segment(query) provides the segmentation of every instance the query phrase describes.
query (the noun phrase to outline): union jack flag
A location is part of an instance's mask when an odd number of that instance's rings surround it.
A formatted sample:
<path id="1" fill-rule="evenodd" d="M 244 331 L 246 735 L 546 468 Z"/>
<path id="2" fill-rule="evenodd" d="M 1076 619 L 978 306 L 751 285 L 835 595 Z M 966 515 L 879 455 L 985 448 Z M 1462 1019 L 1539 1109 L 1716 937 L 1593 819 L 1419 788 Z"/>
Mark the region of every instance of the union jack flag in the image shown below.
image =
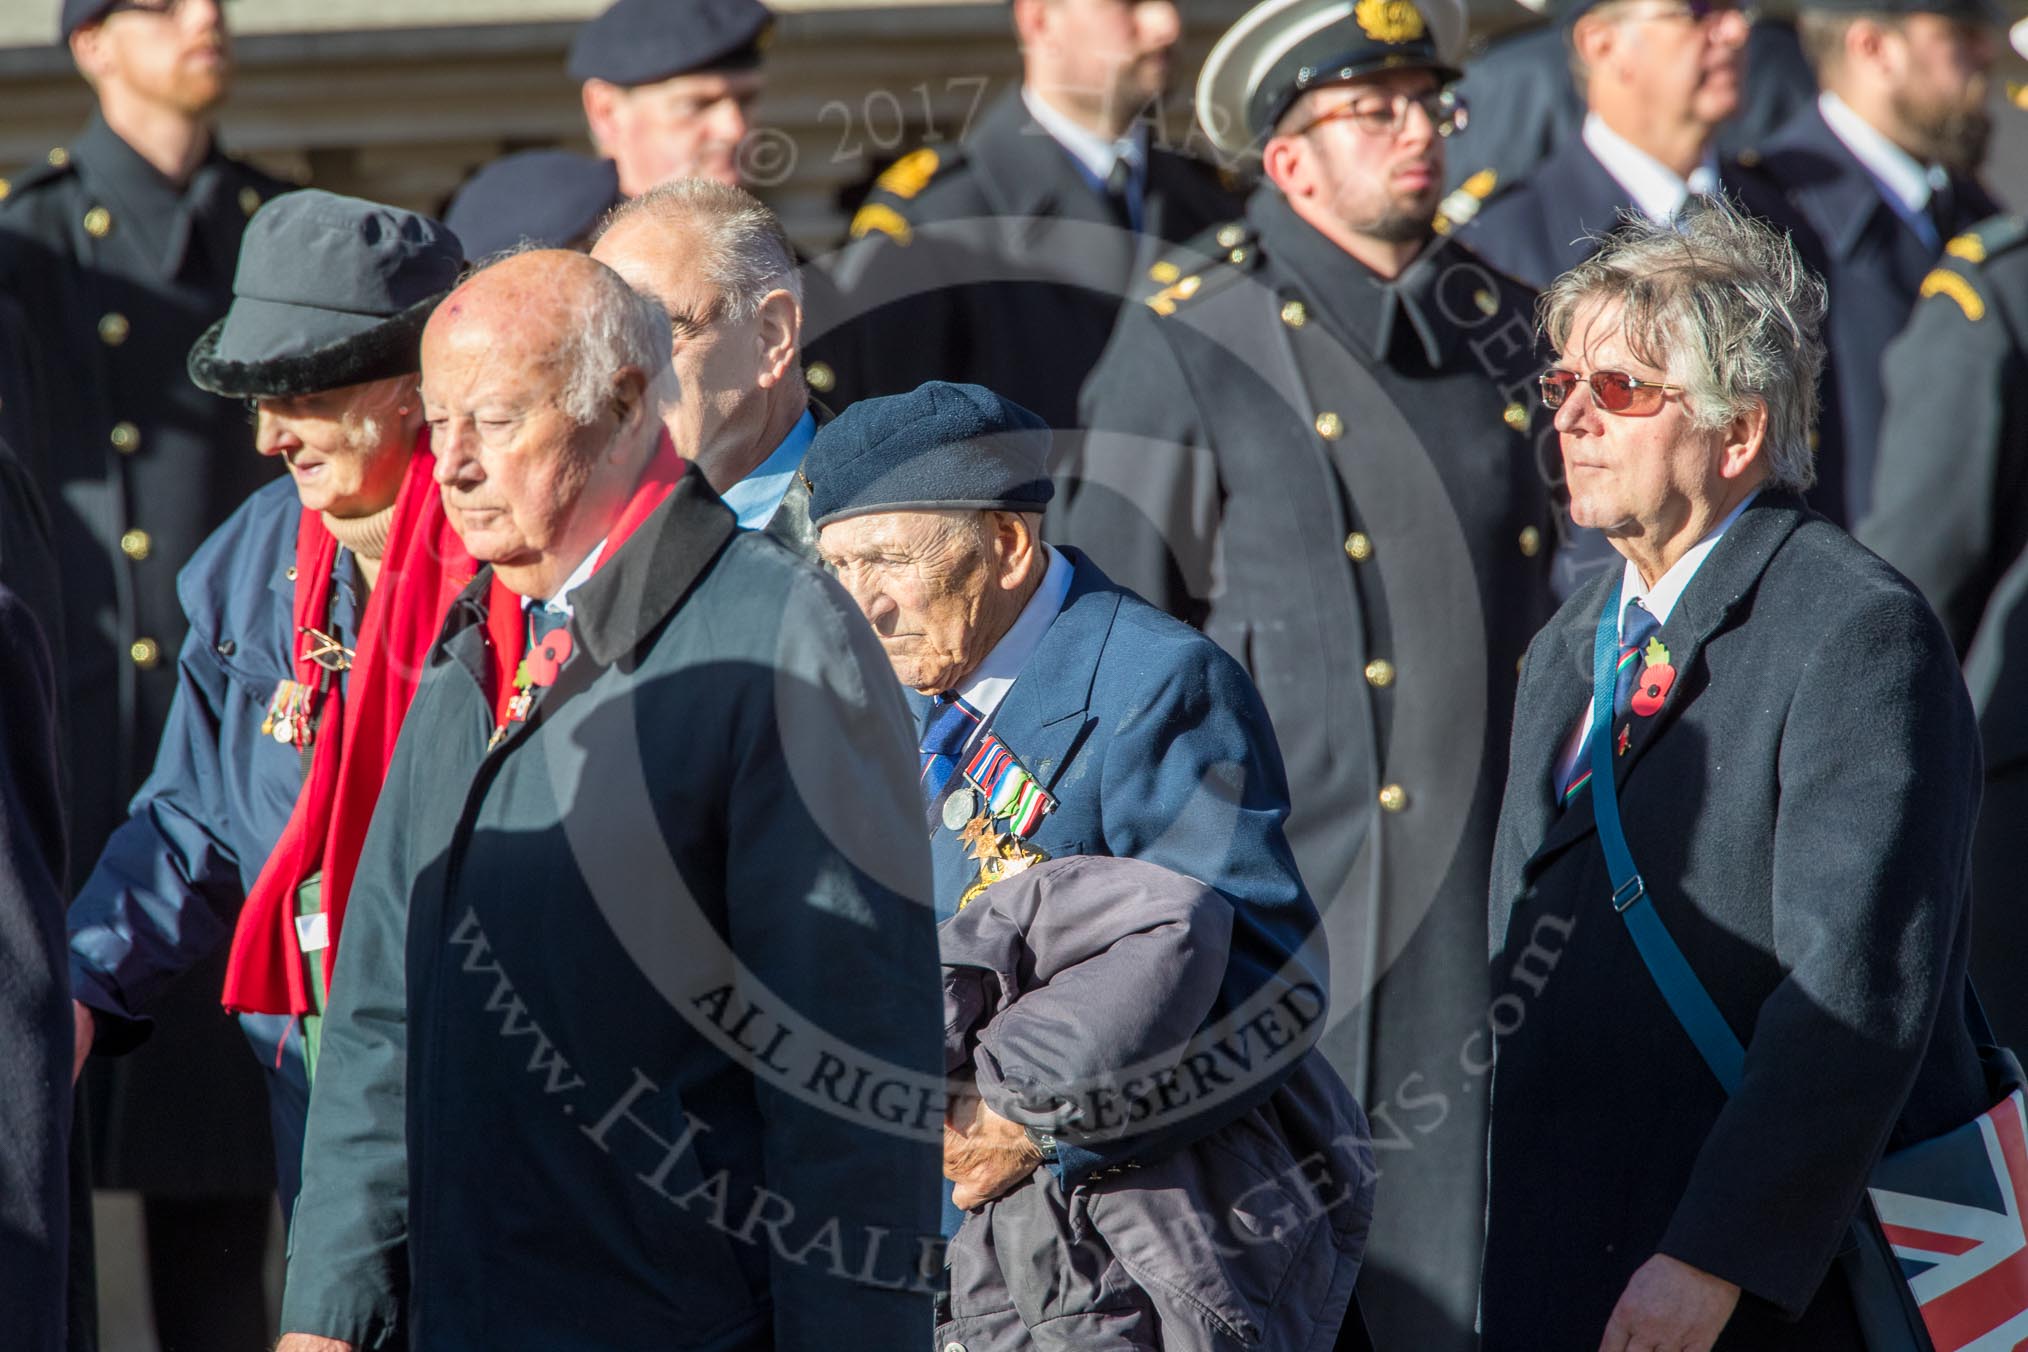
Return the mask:
<path id="1" fill-rule="evenodd" d="M 2018 1089 L 1987 1114 L 1946 1135 L 1893 1154 L 1876 1172 L 1870 1197 L 1938 1352 L 2012 1352 L 2028 1346 L 2028 1230 L 2024 1230 L 2024 1213 L 2028 1213 L 2028 1133 L 2024 1133 L 2024 1093 Z"/>

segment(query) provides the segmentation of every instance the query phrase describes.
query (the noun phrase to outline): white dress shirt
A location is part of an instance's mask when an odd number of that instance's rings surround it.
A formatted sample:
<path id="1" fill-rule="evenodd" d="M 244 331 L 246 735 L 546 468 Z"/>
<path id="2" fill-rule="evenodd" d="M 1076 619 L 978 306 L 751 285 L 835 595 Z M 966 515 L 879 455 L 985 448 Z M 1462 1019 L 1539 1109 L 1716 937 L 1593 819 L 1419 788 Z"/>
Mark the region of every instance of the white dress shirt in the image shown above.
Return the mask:
<path id="1" fill-rule="evenodd" d="M 1871 177 L 1884 200 L 1931 248 L 1940 248 L 1942 243 L 1927 210 L 1939 179 L 1947 177 L 1941 167 L 1926 167 L 1855 112 L 1834 93 L 1823 92 L 1818 95 L 1818 108 L 1826 124 Z"/>
<path id="2" fill-rule="evenodd" d="M 1073 578 L 1073 567 L 1061 553 L 1044 544 L 1048 565 L 1039 586 L 1013 624 L 957 692 L 979 717 L 979 723 L 967 745 L 968 752 L 987 727 L 1065 603 Z"/>
<path id="3" fill-rule="evenodd" d="M 1101 185 L 1107 183 L 1116 163 L 1124 157 L 1137 180 L 1144 173 L 1147 160 L 1147 127 L 1138 121 L 1128 135 L 1109 141 L 1068 118 L 1025 84 L 1020 95 L 1031 116 L 1058 143 Z"/>
<path id="4" fill-rule="evenodd" d="M 1631 560 L 1625 562 L 1619 600 L 1618 631 L 1624 643 L 1626 606 L 1636 600 L 1664 626 L 1685 589 L 1725 533 L 1758 495 L 1757 488 L 1716 524 L 1649 588 L 1643 581 L 1638 569 Z M 1586 750 L 1592 718 L 1592 710 L 1589 698 L 1557 759 L 1552 792 L 1560 796 Z"/>
<path id="5" fill-rule="evenodd" d="M 1701 162 L 1691 172 L 1687 180 L 1607 126 L 1597 113 L 1588 113 L 1580 133 L 1586 145 L 1629 196 L 1633 206 L 1651 221 L 1665 223 L 1675 220 L 1691 194 L 1715 195 L 1721 190 L 1716 152 L 1708 147 Z"/>

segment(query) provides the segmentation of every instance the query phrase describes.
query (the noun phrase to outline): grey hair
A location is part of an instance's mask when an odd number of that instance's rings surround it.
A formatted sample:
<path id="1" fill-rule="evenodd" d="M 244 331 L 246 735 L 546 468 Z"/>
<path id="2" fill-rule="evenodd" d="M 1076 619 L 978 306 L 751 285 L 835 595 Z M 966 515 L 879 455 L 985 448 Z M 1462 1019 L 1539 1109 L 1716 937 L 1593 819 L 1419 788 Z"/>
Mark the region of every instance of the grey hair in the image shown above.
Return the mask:
<path id="1" fill-rule="evenodd" d="M 785 290 L 802 306 L 802 284 L 793 248 L 778 218 L 764 203 L 742 189 L 707 179 L 689 178 L 664 183 L 614 209 L 599 228 L 600 237 L 620 223 L 640 217 L 665 226 L 679 226 L 693 231 L 698 249 L 695 264 L 704 280 L 719 292 L 725 317 L 737 323 L 753 319 L 768 294 Z"/>
<path id="2" fill-rule="evenodd" d="M 582 427 L 598 419 L 611 395 L 613 379 L 625 366 L 640 369 L 651 391 L 663 382 L 670 368 L 669 319 L 660 303 L 633 290 L 616 274 L 601 266 L 593 276 L 591 291 L 557 354 L 566 376 L 557 400 L 564 414 Z"/>
<path id="3" fill-rule="evenodd" d="M 1773 485 L 1801 492 L 1815 482 L 1814 433 L 1818 409 L 1818 380 L 1826 353 L 1820 336 L 1827 295 L 1822 282 L 1804 265 L 1787 235 L 1750 219 L 1729 203 L 1714 203 L 1672 224 L 1629 218 L 1605 240 L 1596 256 L 1554 280 L 1539 302 L 1543 326 L 1556 351 L 1566 351 L 1578 310 L 1594 302 L 1620 306 L 1619 324 L 1633 354 L 1686 387 L 1686 406 L 1696 427 L 1715 431 L 1758 404 L 1767 408 L 1766 451 Z"/>

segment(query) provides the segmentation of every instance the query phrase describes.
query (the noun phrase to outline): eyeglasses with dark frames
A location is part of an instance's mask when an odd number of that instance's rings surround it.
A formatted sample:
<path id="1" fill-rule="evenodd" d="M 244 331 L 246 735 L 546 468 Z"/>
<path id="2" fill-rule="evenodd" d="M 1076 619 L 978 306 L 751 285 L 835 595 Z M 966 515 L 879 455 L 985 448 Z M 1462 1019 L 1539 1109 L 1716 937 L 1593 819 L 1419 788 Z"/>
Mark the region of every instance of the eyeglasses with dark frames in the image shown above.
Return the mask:
<path id="1" fill-rule="evenodd" d="M 1302 135 L 1323 124 L 1339 120 L 1349 121 L 1364 134 L 1377 137 L 1398 135 L 1405 125 L 1409 106 L 1420 107 L 1431 121 L 1438 135 L 1448 138 L 1468 125 L 1468 107 L 1464 97 L 1450 88 L 1413 95 L 1398 92 L 1388 96 L 1374 96 L 1358 98 L 1314 118 L 1287 134 Z"/>
<path id="2" fill-rule="evenodd" d="M 1589 385 L 1595 403 L 1602 411 L 1625 416 L 1651 416 L 1660 410 L 1668 393 L 1684 391 L 1685 386 L 1645 380 L 1621 371 L 1599 370 L 1585 377 L 1564 368 L 1551 368 L 1540 376 L 1539 383 L 1542 400 L 1547 409 L 1558 410 L 1581 381 Z"/>

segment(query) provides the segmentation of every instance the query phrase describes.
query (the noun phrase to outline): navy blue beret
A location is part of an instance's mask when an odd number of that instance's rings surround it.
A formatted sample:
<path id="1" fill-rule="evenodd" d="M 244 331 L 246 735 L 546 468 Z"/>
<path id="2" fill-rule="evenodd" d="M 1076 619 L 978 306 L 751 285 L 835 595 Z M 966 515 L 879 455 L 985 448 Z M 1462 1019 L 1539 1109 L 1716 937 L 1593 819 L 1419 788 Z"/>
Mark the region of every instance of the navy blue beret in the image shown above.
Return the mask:
<path id="1" fill-rule="evenodd" d="M 619 0 L 579 29 L 570 48 L 567 71 L 579 82 L 595 79 L 622 86 L 645 85 L 696 71 L 750 68 L 758 63 L 773 21 L 772 13 L 757 0 Z"/>
<path id="2" fill-rule="evenodd" d="M 509 154 L 481 168 L 455 193 L 443 219 L 462 243 L 467 257 L 476 260 L 515 247 L 525 240 L 544 247 L 568 247 L 583 239 L 621 198 L 614 163 L 563 150 L 547 149 Z"/>
<path id="3" fill-rule="evenodd" d="M 62 0 L 59 24 L 62 39 L 66 41 L 77 29 L 100 18 L 113 4 L 115 0 Z"/>
<path id="4" fill-rule="evenodd" d="M 859 400 L 817 431 L 800 471 L 810 491 L 810 517 L 817 528 L 842 518 L 884 511 L 973 509 L 1039 512 L 1054 494 L 1047 467 L 1051 443 L 1049 427 L 1031 411 L 978 385 L 930 382 L 907 394 Z"/>

